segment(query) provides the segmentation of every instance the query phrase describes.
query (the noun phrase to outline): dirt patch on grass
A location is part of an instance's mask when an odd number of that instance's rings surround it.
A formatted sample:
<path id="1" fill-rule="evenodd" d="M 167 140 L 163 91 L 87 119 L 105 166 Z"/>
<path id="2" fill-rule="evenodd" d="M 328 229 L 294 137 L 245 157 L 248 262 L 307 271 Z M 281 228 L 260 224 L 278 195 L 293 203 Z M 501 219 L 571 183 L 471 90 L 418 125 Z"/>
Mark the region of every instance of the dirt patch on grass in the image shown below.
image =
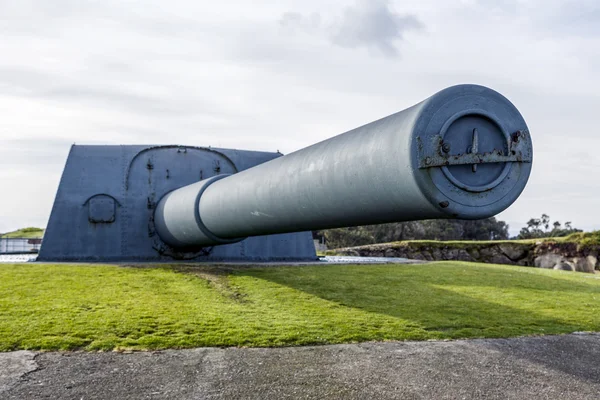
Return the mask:
<path id="1" fill-rule="evenodd" d="M 239 303 L 249 303 L 247 294 L 243 293 L 240 288 L 231 284 L 229 276 L 239 270 L 249 268 L 249 266 L 208 265 L 190 264 L 176 264 L 174 265 L 159 265 L 153 266 L 131 265 L 126 265 L 123 267 L 128 267 L 139 268 L 148 267 L 168 269 L 180 273 L 192 275 L 208 282 L 213 289 L 223 296 Z"/>

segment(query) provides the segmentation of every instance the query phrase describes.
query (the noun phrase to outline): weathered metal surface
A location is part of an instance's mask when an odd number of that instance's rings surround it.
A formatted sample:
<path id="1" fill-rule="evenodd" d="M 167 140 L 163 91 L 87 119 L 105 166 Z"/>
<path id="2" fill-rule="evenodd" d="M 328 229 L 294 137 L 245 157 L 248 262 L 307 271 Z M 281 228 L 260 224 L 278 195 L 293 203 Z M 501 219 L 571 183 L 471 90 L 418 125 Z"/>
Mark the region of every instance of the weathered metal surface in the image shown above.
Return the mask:
<path id="1" fill-rule="evenodd" d="M 285 156 L 279 154 L 183 146 L 73 146 L 60 185 L 39 260 L 160 261 L 173 259 L 188 260 L 316 260 L 310 233 L 291 233 L 320 229 L 422 219 L 449 218 L 479 219 L 495 215 L 513 203 L 526 185 L 532 166 L 532 144 L 528 129 L 518 110 L 505 97 L 490 89 L 475 85 L 458 85 L 444 90 L 410 108 Z"/>
<path id="2" fill-rule="evenodd" d="M 489 163 L 497 163 L 516 162 L 531 163 L 533 158 L 531 145 L 528 142 L 528 131 L 517 131 L 507 140 L 508 144 L 508 150 L 507 154 L 503 149 L 494 149 L 491 151 L 483 153 L 478 153 L 478 137 L 476 128 L 473 133 L 473 143 L 471 151 L 454 155 L 449 154 L 451 147 L 449 144 L 444 142 L 442 137 L 438 135 L 433 137 L 435 151 L 431 154 L 419 154 L 419 168 L 429 168 L 445 166 L 462 165 L 473 165 L 473 172 L 477 172 L 476 164 Z"/>
<path id="3" fill-rule="evenodd" d="M 174 190 L 220 174 L 233 174 L 280 156 L 274 153 L 182 146 L 73 146 L 71 150 L 63 173 L 38 260 L 47 261 L 169 261 L 177 260 L 202 261 L 241 260 L 270 261 L 281 260 L 298 261 L 316 260 L 311 234 L 306 232 L 258 237 L 227 245 L 174 247 L 159 238 L 153 217 L 158 200 Z"/>
<path id="4" fill-rule="evenodd" d="M 88 199 L 83 205 L 88 207 L 88 220 L 92 223 L 111 223 L 115 221 L 116 215 L 116 208 L 121 205 L 115 198 L 110 195 L 104 194 L 97 194 Z"/>
<path id="5" fill-rule="evenodd" d="M 157 216 L 171 228 L 158 232 L 166 238 L 186 224 L 181 222 L 182 210 L 193 210 L 204 230 L 220 240 L 260 235 L 411 220 L 442 218 L 478 219 L 493 216 L 506 208 L 515 201 L 525 186 L 531 170 L 532 148 L 527 126 L 517 109 L 504 97 L 491 89 L 474 85 L 458 85 L 444 90 L 408 109 L 303 149 L 211 183 L 204 188 L 200 196 L 195 189 L 186 206 L 159 209 Z M 205 235 L 198 235 L 196 245 L 211 245 L 219 243 Z"/>
<path id="6" fill-rule="evenodd" d="M 184 248 L 198 246 L 198 244 L 208 243 L 212 245 L 230 244 L 243 240 L 244 238 L 223 239 L 216 236 L 209 231 L 204 225 L 197 206 L 200 199 L 203 193 L 212 183 L 229 176 L 229 174 L 221 174 L 174 191 L 169 193 L 159 202 L 154 215 L 154 223 L 157 233 L 166 244 L 176 248 Z"/>

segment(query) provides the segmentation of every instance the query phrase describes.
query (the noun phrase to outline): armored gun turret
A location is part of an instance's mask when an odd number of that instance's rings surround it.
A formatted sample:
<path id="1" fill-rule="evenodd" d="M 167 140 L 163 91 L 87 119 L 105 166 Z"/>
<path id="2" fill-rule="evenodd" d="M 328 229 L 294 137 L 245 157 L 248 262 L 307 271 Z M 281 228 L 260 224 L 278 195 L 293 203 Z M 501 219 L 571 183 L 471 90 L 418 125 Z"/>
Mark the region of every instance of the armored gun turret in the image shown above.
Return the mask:
<path id="1" fill-rule="evenodd" d="M 308 230 L 426 219 L 445 218 L 477 219 L 490 217 L 504 210 L 516 200 L 526 185 L 532 166 L 532 143 L 527 125 L 518 110 L 502 95 L 483 86 L 460 85 L 445 89 L 413 107 L 287 155 L 179 146 L 161 146 L 132 149 L 112 146 L 84 146 L 89 158 L 70 154 L 40 255 L 40 259 L 160 260 L 174 258 L 197 260 L 307 260 L 316 258 Z M 85 231 L 87 239 L 73 246 L 58 245 L 51 237 L 61 234 L 59 225 L 69 219 L 77 221 L 76 232 Z M 64 191 L 80 196 L 79 212 Z M 117 189 L 109 170 L 123 182 Z M 87 221 L 77 220 L 82 211 L 87 206 Z M 95 194 L 81 192 L 105 190 Z"/>

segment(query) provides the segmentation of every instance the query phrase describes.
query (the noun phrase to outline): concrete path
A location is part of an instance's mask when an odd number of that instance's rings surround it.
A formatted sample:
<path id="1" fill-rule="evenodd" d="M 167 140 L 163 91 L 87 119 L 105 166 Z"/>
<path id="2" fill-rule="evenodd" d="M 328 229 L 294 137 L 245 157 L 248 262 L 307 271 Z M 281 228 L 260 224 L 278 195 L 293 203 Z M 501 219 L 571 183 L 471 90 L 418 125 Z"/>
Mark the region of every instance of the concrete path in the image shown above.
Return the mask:
<path id="1" fill-rule="evenodd" d="M 0 353 L 0 399 L 317 399 L 594 399 L 600 398 L 600 334 L 574 334 L 572 335 L 514 339 L 441 342 L 403 342 L 268 349 L 211 348 L 126 354 L 116 353 L 34 353 L 28 352 Z"/>

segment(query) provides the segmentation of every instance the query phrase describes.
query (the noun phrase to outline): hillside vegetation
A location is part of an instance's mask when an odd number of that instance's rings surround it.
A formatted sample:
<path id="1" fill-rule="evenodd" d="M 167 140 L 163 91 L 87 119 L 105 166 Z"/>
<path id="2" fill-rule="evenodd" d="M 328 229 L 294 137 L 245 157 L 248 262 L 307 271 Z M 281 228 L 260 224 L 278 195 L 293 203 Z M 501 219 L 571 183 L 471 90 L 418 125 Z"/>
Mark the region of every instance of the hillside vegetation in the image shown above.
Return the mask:
<path id="1" fill-rule="evenodd" d="M 581 232 L 575 233 L 562 237 L 534 238 L 530 239 L 492 240 L 449 240 L 445 241 L 437 240 L 408 240 L 374 244 L 378 246 L 409 244 L 415 246 L 428 246 L 443 247 L 452 246 L 458 248 L 462 248 L 471 246 L 488 245 L 500 245 L 504 244 L 511 245 L 525 245 L 548 244 L 574 244 L 580 249 L 590 248 L 591 247 L 600 246 L 600 231 L 595 231 L 591 232 Z M 341 253 L 336 249 L 332 249 L 323 252 L 323 255 L 336 255 Z M 369 247 L 367 246 L 355 246 L 358 247 Z"/>
<path id="2" fill-rule="evenodd" d="M 326 244 L 329 249 L 352 247 L 394 242 L 419 240 L 454 241 L 472 241 L 505 240 L 509 239 L 508 223 L 492 218 L 476 220 L 446 219 L 402 222 L 332 229 L 313 232 L 313 236 Z M 582 231 L 572 226 L 572 223 L 568 221 L 563 224 L 559 221 L 553 221 L 548 214 L 542 214 L 540 218 L 531 218 L 521 230 L 518 236 L 512 239 L 538 239 L 564 237 Z"/>
<path id="3" fill-rule="evenodd" d="M 587 248 L 595 246 L 600 246 L 600 231 L 595 231 L 591 232 L 585 232 L 575 233 L 568 236 L 564 238 L 553 238 L 554 241 L 561 242 L 568 242 L 575 243 L 579 246 L 583 248 Z"/>
<path id="4" fill-rule="evenodd" d="M 42 238 L 44 233 L 44 229 L 33 227 L 26 227 L 28 228 L 23 228 L 16 231 L 11 232 L 3 234 L 0 234 L 0 237 L 7 238 Z"/>
<path id="5" fill-rule="evenodd" d="M 600 269 L 600 232 L 585 233 L 581 232 L 557 238 L 541 238 L 518 240 L 479 241 L 443 241 L 417 240 L 375 244 L 342 248 L 325 251 L 322 255 L 361 256 L 368 257 L 393 257 L 432 261 L 464 261 L 527 266 L 593 273 Z"/>
<path id="6" fill-rule="evenodd" d="M 419 265 L 320 265 L 300 267 L 226 268 L 204 266 L 124 267 L 105 265 L 56 265 L 44 264 L 0 265 L 0 351 L 23 349 L 66 350 L 162 349 L 207 346 L 280 346 L 394 340 L 416 340 L 556 334 L 578 331 L 600 331 L 600 276 L 539 269 L 457 262 L 442 262 Z"/>

